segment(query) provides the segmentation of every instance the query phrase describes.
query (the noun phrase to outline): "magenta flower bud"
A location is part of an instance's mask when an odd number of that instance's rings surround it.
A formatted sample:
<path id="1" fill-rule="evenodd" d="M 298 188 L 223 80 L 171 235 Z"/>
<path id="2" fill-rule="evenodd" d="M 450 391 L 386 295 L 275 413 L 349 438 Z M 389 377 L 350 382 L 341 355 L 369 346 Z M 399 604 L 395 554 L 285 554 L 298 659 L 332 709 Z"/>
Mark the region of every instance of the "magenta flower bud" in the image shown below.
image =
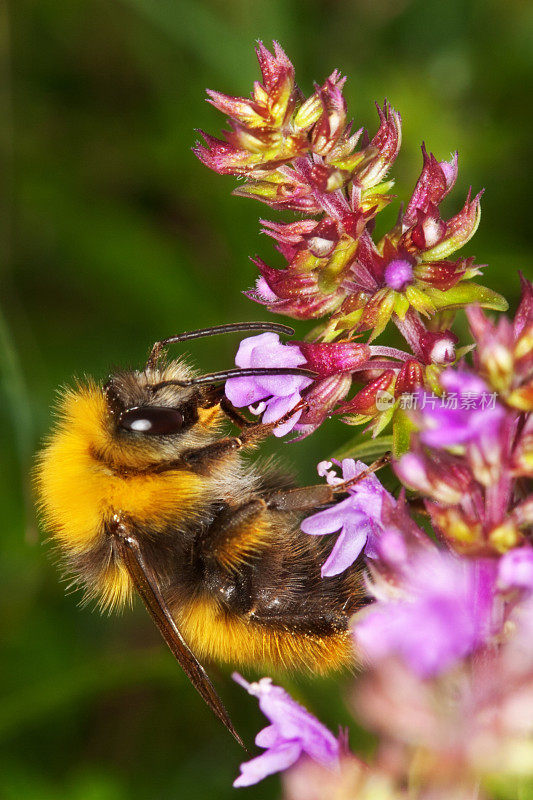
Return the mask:
<path id="1" fill-rule="evenodd" d="M 308 367 L 317 373 L 320 378 L 324 378 L 342 373 L 351 373 L 361 368 L 370 357 L 371 353 L 370 345 L 353 342 L 330 343 L 310 342 L 294 342 L 298 347 L 305 357 Z"/>
<path id="2" fill-rule="evenodd" d="M 270 287 L 264 277 L 260 276 L 256 282 L 254 294 L 258 301 L 266 305 L 272 303 L 277 302 L 279 299 Z"/>
<path id="3" fill-rule="evenodd" d="M 244 293 L 248 297 L 266 306 L 275 313 L 283 314 L 293 318 L 308 319 L 320 317 L 337 308 L 345 294 L 343 288 L 336 288 L 330 294 L 323 291 L 320 284 L 318 271 L 301 272 L 291 269 L 275 269 L 267 265 L 260 259 L 251 259 L 259 268 L 263 281 L 255 289 Z M 265 299 L 265 283 L 269 290 L 268 298 L 275 294 L 275 300 Z"/>
<path id="4" fill-rule="evenodd" d="M 411 284 L 413 277 L 413 267 L 408 261 L 401 259 L 397 259 L 390 262 L 385 269 L 384 276 L 386 285 L 397 291 L 403 291 L 410 282 Z"/>
<path id="5" fill-rule="evenodd" d="M 421 251 L 428 250 L 436 246 L 446 234 L 446 222 L 441 219 L 437 208 L 432 206 L 426 213 L 418 212 L 417 217 L 419 221 L 410 232 L 408 241 L 417 249 Z"/>
<path id="6" fill-rule="evenodd" d="M 457 460 L 446 454 L 432 454 L 430 460 L 420 451 L 407 452 L 399 461 L 394 462 L 394 470 L 404 485 L 419 491 L 445 505 L 454 505 L 460 503 L 466 493 L 472 490 L 472 477 L 467 467 Z"/>
<path id="7" fill-rule="evenodd" d="M 446 195 L 454 186 L 457 178 L 458 170 L 458 154 L 457 150 L 449 161 L 440 161 L 439 164 L 444 174 L 446 182 Z"/>
<path id="8" fill-rule="evenodd" d="M 262 678 L 258 682 L 248 683 L 238 673 L 234 673 L 233 679 L 247 690 L 249 694 L 258 698 L 261 710 L 271 723 L 258 733 L 255 740 L 257 746 L 265 749 L 264 753 L 240 765 L 241 773 L 234 783 L 235 787 L 249 786 L 257 783 L 267 776 L 286 769 L 296 763 L 301 756 L 307 756 L 316 762 L 331 769 L 339 769 L 340 743 L 328 729 L 303 707 L 295 701 L 280 687 L 273 684 L 271 678 Z"/>
<path id="9" fill-rule="evenodd" d="M 303 237 L 306 242 L 310 252 L 318 258 L 323 258 L 330 255 L 337 244 L 339 237 L 337 223 L 332 220 L 327 220 L 319 223 L 315 226 L 311 233 Z"/>
<path id="10" fill-rule="evenodd" d="M 533 590 L 533 547 L 527 545 L 523 547 L 510 550 L 502 556 L 499 562 L 498 573 L 498 586 L 502 589 L 509 589 L 513 588 Z"/>

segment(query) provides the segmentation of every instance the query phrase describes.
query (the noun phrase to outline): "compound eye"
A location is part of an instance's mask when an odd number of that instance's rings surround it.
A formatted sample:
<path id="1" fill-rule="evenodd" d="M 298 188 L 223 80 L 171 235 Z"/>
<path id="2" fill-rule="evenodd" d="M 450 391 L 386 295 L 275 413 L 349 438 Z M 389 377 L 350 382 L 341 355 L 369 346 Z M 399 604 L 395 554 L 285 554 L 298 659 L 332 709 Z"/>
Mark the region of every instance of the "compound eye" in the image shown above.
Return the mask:
<path id="1" fill-rule="evenodd" d="M 127 410 L 120 417 L 120 427 L 127 431 L 151 435 L 170 435 L 178 432 L 182 427 L 184 422 L 184 418 L 182 413 L 176 409 L 161 407 L 141 407 Z"/>

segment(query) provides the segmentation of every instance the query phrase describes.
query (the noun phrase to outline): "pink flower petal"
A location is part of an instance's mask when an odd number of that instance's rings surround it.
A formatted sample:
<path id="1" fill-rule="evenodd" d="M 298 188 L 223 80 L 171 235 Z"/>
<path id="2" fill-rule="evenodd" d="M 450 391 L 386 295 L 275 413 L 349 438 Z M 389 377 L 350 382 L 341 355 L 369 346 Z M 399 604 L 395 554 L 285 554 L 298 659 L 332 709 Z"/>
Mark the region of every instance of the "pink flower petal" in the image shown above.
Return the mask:
<path id="1" fill-rule="evenodd" d="M 293 765 L 298 759 L 301 753 L 301 744 L 297 741 L 282 744 L 274 748 L 268 750 L 247 762 L 240 765 L 241 775 L 234 781 L 233 786 L 237 788 L 252 785 L 257 783 L 269 775 L 282 771 Z"/>
<path id="2" fill-rule="evenodd" d="M 362 529 L 353 527 L 347 525 L 339 536 L 330 555 L 322 567 L 321 572 L 322 577 L 331 577 L 341 573 L 353 564 L 362 551 L 367 540 L 367 536 L 366 529 Z"/>

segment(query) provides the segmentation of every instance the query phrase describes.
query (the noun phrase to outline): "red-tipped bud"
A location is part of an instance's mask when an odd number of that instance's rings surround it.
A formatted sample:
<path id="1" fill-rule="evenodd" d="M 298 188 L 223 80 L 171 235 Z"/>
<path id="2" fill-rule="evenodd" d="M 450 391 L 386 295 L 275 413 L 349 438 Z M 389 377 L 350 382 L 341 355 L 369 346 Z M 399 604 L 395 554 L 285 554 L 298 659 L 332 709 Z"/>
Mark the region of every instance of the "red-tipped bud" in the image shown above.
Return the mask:
<path id="1" fill-rule="evenodd" d="M 256 154 L 252 154 L 245 150 L 240 149 L 224 141 L 210 135 L 202 131 L 199 132 L 207 143 L 204 145 L 199 142 L 192 148 L 194 153 L 204 165 L 220 174 L 246 175 L 253 166 L 258 162 L 259 158 Z"/>
<path id="2" fill-rule="evenodd" d="M 472 200 L 469 192 L 463 209 L 456 215 L 446 222 L 446 228 L 444 232 L 437 242 L 425 253 L 425 259 L 433 261 L 444 259 L 466 244 L 472 237 L 476 231 L 479 224 L 481 212 L 480 203 L 482 192 L 478 193 Z"/>
<path id="3" fill-rule="evenodd" d="M 424 385 L 424 373 L 422 365 L 417 360 L 409 360 L 404 363 L 401 369 L 396 380 L 394 393 L 397 398 L 404 394 L 411 394 L 419 388 Z"/>
<path id="4" fill-rule="evenodd" d="M 259 269 L 261 277 L 253 290 L 245 292 L 246 296 L 267 307 L 275 313 L 284 314 L 293 318 L 308 319 L 320 317 L 335 309 L 340 303 L 344 294 L 341 289 L 335 289 L 330 293 L 324 293 L 321 289 L 319 283 L 319 276 L 316 270 L 309 272 L 299 272 L 290 269 L 280 270 L 271 268 L 260 259 L 252 259 Z"/>
<path id="5" fill-rule="evenodd" d="M 418 217 L 418 212 L 426 213 L 432 205 L 438 205 L 454 186 L 457 176 L 457 152 L 449 162 L 438 162 L 432 153 L 428 154 L 423 143 L 422 147 L 423 161 L 423 167 L 411 199 L 408 204 L 402 219 L 402 225 L 404 230 L 415 224 Z"/>
<path id="6" fill-rule="evenodd" d="M 369 146 L 368 151 L 371 155 L 370 160 L 356 176 L 359 184 L 366 188 L 374 186 L 384 178 L 397 156 L 401 145 L 401 116 L 386 101 L 382 108 L 376 103 L 380 120 L 380 126 Z"/>
<path id="7" fill-rule="evenodd" d="M 312 135 L 312 149 L 315 154 L 325 156 L 333 150 L 337 141 L 344 131 L 346 126 L 346 104 L 342 94 L 342 89 L 345 79 L 338 80 L 335 72 L 326 82 L 323 88 L 317 90 L 320 98 L 323 110 L 322 114 L 315 126 Z"/>
<path id="8" fill-rule="evenodd" d="M 329 414 L 334 413 L 334 408 L 346 395 L 349 391 L 351 386 L 351 376 L 345 373 L 331 376 L 320 381 L 313 383 L 309 391 L 304 394 L 304 398 L 308 405 L 308 410 L 303 412 L 294 429 L 300 433 L 299 439 L 306 437 L 319 427 Z"/>
<path id="9" fill-rule="evenodd" d="M 324 343 L 294 342 L 299 348 L 305 357 L 309 368 L 317 373 L 320 378 L 324 378 L 343 373 L 351 373 L 359 369 L 370 358 L 371 350 L 367 344 L 357 343 Z"/>
<path id="10" fill-rule="evenodd" d="M 281 46 L 277 41 L 273 41 L 274 53 L 271 53 L 265 46 L 262 41 L 258 41 L 256 49 L 256 54 L 262 74 L 264 88 L 267 92 L 274 88 L 279 81 L 287 76 L 294 79 L 294 67 Z"/>
<path id="11" fill-rule="evenodd" d="M 335 413 L 342 414 L 361 414 L 370 416 L 376 413 L 376 401 L 381 398 L 383 393 L 389 393 L 392 400 L 392 394 L 390 390 L 394 381 L 395 373 L 393 370 L 385 370 L 381 376 L 371 382 L 357 393 L 352 399 L 337 409 Z"/>

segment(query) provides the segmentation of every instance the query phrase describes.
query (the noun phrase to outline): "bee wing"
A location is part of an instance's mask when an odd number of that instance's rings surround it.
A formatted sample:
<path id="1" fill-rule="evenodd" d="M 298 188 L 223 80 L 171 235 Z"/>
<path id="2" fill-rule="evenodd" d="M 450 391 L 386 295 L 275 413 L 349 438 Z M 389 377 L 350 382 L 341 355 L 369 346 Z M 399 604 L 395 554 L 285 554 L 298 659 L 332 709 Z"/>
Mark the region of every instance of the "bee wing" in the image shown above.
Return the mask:
<path id="1" fill-rule="evenodd" d="M 138 593 L 159 630 L 174 656 L 196 689 L 215 714 L 242 747 L 246 749 L 245 745 L 235 729 L 227 711 L 215 690 L 206 672 L 184 640 L 166 604 L 156 578 L 152 574 L 145 562 L 137 539 L 129 534 L 117 539 L 119 553 Z"/>

